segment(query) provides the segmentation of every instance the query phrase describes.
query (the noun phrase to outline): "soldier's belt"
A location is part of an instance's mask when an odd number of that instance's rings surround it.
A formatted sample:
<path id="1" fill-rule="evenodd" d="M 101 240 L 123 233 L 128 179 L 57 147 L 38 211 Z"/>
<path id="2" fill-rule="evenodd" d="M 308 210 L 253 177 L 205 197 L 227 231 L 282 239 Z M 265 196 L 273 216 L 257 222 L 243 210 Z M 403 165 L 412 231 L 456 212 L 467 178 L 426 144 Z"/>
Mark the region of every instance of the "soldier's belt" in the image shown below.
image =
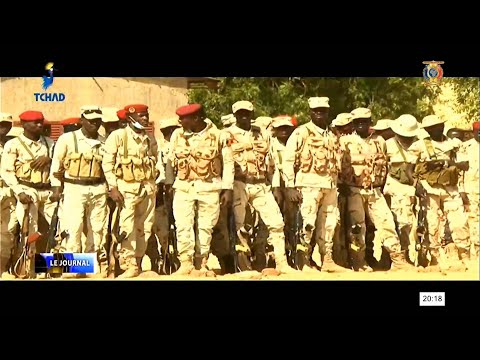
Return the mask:
<path id="1" fill-rule="evenodd" d="M 63 181 L 68 183 L 80 185 L 86 185 L 84 186 L 93 185 L 97 185 L 105 183 L 106 180 L 104 178 L 96 179 L 70 179 L 64 178 Z"/>
<path id="2" fill-rule="evenodd" d="M 18 180 L 18 183 L 32 188 L 40 190 L 44 190 L 51 189 L 51 184 L 49 183 L 33 183 L 26 181 L 22 180 Z"/>
<path id="3" fill-rule="evenodd" d="M 350 187 L 365 189 L 377 188 L 381 188 L 382 187 L 381 185 L 373 186 L 369 186 L 366 188 L 363 186 L 359 185 L 356 185 L 344 184 Z"/>
<path id="4" fill-rule="evenodd" d="M 259 178 L 255 178 L 246 176 L 236 176 L 233 178 L 237 181 L 244 182 L 242 183 L 249 184 L 259 184 L 267 182 L 265 181 L 267 180 L 263 177 Z"/>

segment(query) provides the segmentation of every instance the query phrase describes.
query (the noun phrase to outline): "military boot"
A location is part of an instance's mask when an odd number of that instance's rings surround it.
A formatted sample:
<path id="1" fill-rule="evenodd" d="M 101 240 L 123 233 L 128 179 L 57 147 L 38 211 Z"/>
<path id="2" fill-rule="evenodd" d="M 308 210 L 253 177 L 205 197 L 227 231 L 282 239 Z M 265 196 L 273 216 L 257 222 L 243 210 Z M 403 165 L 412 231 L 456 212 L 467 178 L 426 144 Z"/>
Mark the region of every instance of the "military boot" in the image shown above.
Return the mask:
<path id="1" fill-rule="evenodd" d="M 276 258 L 276 270 L 282 274 L 297 274 L 301 273 L 300 271 L 293 268 L 289 265 L 287 259 L 285 255 L 283 257 L 277 255 Z"/>
<path id="2" fill-rule="evenodd" d="M 398 252 L 391 252 L 390 255 L 392 262 L 390 270 L 393 271 L 399 271 L 403 270 L 405 271 L 412 270 L 416 271 L 415 267 L 411 264 L 407 262 L 405 255 L 405 251 L 402 251 Z"/>
<path id="3" fill-rule="evenodd" d="M 457 255 L 457 259 L 452 261 L 451 267 L 451 271 L 454 271 L 463 272 L 469 269 L 470 265 L 470 255 L 469 250 L 461 248 L 457 248 L 458 250 Z"/>
<path id="4" fill-rule="evenodd" d="M 214 272 L 208 268 L 207 264 L 208 260 L 208 256 L 203 256 L 202 259 L 201 263 L 200 272 L 203 276 L 208 277 L 216 277 L 216 276 L 215 272 Z"/>
<path id="5" fill-rule="evenodd" d="M 323 272 L 344 272 L 348 270 L 340 266 L 335 263 L 330 252 L 327 252 L 323 259 L 321 270 Z"/>
<path id="6" fill-rule="evenodd" d="M 356 250 L 352 250 L 350 251 L 350 255 L 352 266 L 354 271 L 359 272 L 373 272 L 373 269 L 369 266 L 367 264 L 365 258 L 365 250 L 361 250 L 355 251 Z"/>
<path id="7" fill-rule="evenodd" d="M 173 274 L 176 275 L 188 275 L 195 269 L 191 258 L 185 260 L 181 260 L 181 263 L 179 269 Z"/>
<path id="8" fill-rule="evenodd" d="M 429 266 L 425 267 L 425 272 L 440 272 L 444 275 L 446 275 L 447 270 L 449 269 L 449 265 L 447 263 L 445 256 L 445 254 L 441 253 L 444 251 L 437 248 L 434 249 L 432 247 L 430 250 L 431 260 Z"/>
<path id="9" fill-rule="evenodd" d="M 137 277 L 140 274 L 141 270 L 141 262 L 142 258 L 135 258 L 135 260 L 131 259 L 129 263 L 128 267 L 124 273 L 118 276 L 119 279 L 124 279 Z"/>

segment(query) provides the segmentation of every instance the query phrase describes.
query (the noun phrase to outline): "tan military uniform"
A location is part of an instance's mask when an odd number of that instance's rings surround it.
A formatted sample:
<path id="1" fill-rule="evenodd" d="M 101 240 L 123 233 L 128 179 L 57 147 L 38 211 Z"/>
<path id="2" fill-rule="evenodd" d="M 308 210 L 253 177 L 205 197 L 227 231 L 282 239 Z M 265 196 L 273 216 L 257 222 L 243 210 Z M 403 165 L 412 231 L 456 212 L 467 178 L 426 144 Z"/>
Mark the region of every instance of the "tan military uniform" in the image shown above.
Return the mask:
<path id="1" fill-rule="evenodd" d="M 9 188 L 0 176 L 0 204 L 1 208 L 0 217 L 0 224 L 1 228 L 0 235 L 0 277 L 3 273 L 8 271 L 7 267 L 10 258 L 12 254 L 12 250 L 14 246 L 14 234 L 17 222 L 17 218 L 15 210 L 16 208 L 16 200 L 10 187 Z M 2 158 L 4 149 L 2 144 L 0 144 L 0 159 Z"/>
<path id="2" fill-rule="evenodd" d="M 279 208 L 270 189 L 266 184 L 267 167 L 266 158 L 270 148 L 270 138 L 265 132 L 257 131 L 253 128 L 249 131 L 244 130 L 235 125 L 233 125 L 225 130 L 229 133 L 232 143 L 232 150 L 235 163 L 234 199 L 233 208 L 235 216 L 236 228 L 238 230 L 244 226 L 246 211 L 246 206 L 248 202 L 259 214 L 267 228 L 269 233 L 268 240 L 268 245 L 273 245 L 276 264 L 278 269 L 288 271 L 286 259 L 285 248 L 284 222 Z"/>
<path id="3" fill-rule="evenodd" d="M 420 181 L 426 191 L 428 204 L 427 211 L 428 236 L 432 257 L 439 258 L 438 250 L 441 246 L 441 242 L 445 235 L 445 230 L 446 222 L 448 219 L 452 237 L 460 253 L 468 252 L 469 248 L 469 233 L 467 225 L 468 217 L 465 213 L 462 200 L 460 196 L 457 179 L 453 179 L 449 184 L 431 184 L 425 179 Z M 409 150 L 414 154 L 415 163 L 420 163 L 430 160 L 451 160 L 461 145 L 460 139 L 449 139 L 441 142 L 433 141 L 430 137 L 414 142 Z"/>
<path id="4" fill-rule="evenodd" d="M 218 220 L 220 209 L 220 193 L 222 189 L 229 190 L 233 189 L 233 164 L 231 151 L 222 132 L 208 123 L 206 128 L 198 133 L 185 132 L 183 128 L 175 130 L 171 138 L 169 162 L 168 160 L 165 184 L 173 184 L 175 190 L 173 202 L 173 211 L 176 225 L 178 254 L 181 262 L 181 267 L 177 273 L 187 273 L 192 269 L 195 250 L 195 232 L 194 228 L 195 218 L 197 218 L 199 248 L 202 259 L 202 268 L 206 268 L 207 261 L 211 243 L 213 229 Z"/>
<path id="5" fill-rule="evenodd" d="M 51 195 L 50 174 L 50 168 L 41 171 L 30 169 L 30 163 L 37 158 L 43 156 L 52 157 L 53 147 L 53 141 L 49 138 L 42 137 L 37 141 L 30 140 L 22 134 L 16 138 L 8 141 L 5 145 L 1 160 L 0 172 L 5 183 L 13 192 L 15 196 L 24 193 L 32 197 L 33 203 L 29 204 L 29 233 L 31 234 L 38 231 L 38 220 L 39 214 L 43 215 L 49 224 L 53 213 L 55 205 L 48 199 Z M 16 212 L 19 223 L 22 224 L 27 206 L 17 201 Z M 30 245 L 31 253 L 35 253 L 35 243 Z"/>
<path id="6" fill-rule="evenodd" d="M 389 170 L 384 188 L 384 195 L 389 195 L 391 199 L 391 203 L 390 208 L 397 222 L 402 249 L 407 250 L 410 260 L 414 262 L 416 258 L 417 252 L 415 248 L 417 223 L 414 211 L 415 203 L 415 187 L 409 184 L 408 180 L 405 176 L 407 167 L 414 159 L 414 155 L 407 149 L 402 146 L 394 137 L 386 141 L 387 152 L 387 156 L 389 163 Z"/>
<path id="7" fill-rule="evenodd" d="M 337 175 L 340 168 L 341 152 L 338 139 L 332 132 L 324 130 L 316 126 L 312 121 L 295 130 L 288 141 L 284 162 L 284 171 L 287 179 L 286 186 L 290 188 L 298 187 L 302 194 L 301 212 L 303 220 L 304 240 L 308 246 L 312 246 L 311 242 L 319 210 L 321 219 L 319 235 L 319 245 L 321 254 L 325 254 L 327 262 L 332 260 L 333 240 L 338 217 L 337 196 Z M 298 171 L 294 172 L 296 167 Z"/>
<path id="8" fill-rule="evenodd" d="M 367 213 L 376 230 L 374 241 L 374 256 L 379 262 L 382 252 L 382 246 L 389 252 L 393 261 L 398 259 L 401 248 L 395 225 L 393 216 L 382 193 L 382 189 L 387 173 L 387 161 L 386 154 L 387 150 L 385 141 L 381 136 L 372 135 L 364 140 L 357 133 L 340 137 L 340 143 L 344 152 L 342 164 L 341 179 L 342 183 L 348 186 L 350 193 L 347 199 L 347 210 L 350 219 L 349 223 L 353 226 L 360 225 L 360 234 L 351 237 L 350 254 L 355 270 L 368 269 L 365 260 L 365 251 L 366 217 Z"/>
<path id="9" fill-rule="evenodd" d="M 63 216 L 63 228 L 68 230 L 69 236 L 66 247 L 67 252 L 100 252 L 104 245 L 104 234 L 107 212 L 106 205 L 107 187 L 102 168 L 102 162 L 104 151 L 103 146 L 105 142 L 105 138 L 99 135 L 97 139 L 86 138 L 81 129 L 60 136 L 55 147 L 51 169 L 52 186 L 61 186 L 60 181 L 53 177 L 53 173 L 65 168 L 64 193 L 63 209 L 68 209 L 68 216 Z M 86 243 L 82 245 L 81 241 L 84 222 L 84 215 L 87 220 L 87 231 Z"/>
<path id="10" fill-rule="evenodd" d="M 147 243 L 151 234 L 154 220 L 155 198 L 155 182 L 162 169 L 160 157 L 156 140 L 148 134 L 138 134 L 129 127 L 114 131 L 110 134 L 105 143 L 105 151 L 102 166 L 109 188 L 117 187 L 124 199 L 124 206 L 121 210 L 119 223 L 120 227 L 119 233 L 125 237 L 121 244 L 120 257 L 120 266 L 134 276 L 141 270 L 141 263 L 146 250 Z"/>
<path id="11" fill-rule="evenodd" d="M 478 257 L 479 253 L 479 227 L 480 221 L 479 216 L 479 186 L 480 188 L 479 179 L 479 159 L 478 155 L 480 150 L 479 142 L 474 139 L 471 139 L 464 143 L 463 143 L 457 156 L 457 161 L 469 161 L 469 170 L 463 174 L 463 182 L 464 190 L 467 194 L 470 202 L 468 217 L 468 222 L 470 234 L 471 254 L 474 257 Z"/>

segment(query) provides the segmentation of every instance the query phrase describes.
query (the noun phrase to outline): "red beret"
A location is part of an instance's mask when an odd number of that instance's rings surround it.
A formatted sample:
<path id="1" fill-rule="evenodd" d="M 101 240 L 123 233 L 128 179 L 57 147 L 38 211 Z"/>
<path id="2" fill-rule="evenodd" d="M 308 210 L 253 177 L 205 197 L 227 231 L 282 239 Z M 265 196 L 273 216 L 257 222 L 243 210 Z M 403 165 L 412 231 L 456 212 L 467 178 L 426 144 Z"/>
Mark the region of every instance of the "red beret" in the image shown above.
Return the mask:
<path id="1" fill-rule="evenodd" d="M 117 110 L 117 115 L 120 120 L 126 120 L 126 111 L 122 109 L 118 111 Z"/>
<path id="2" fill-rule="evenodd" d="M 480 130 L 480 122 L 474 122 L 473 125 L 473 130 Z"/>
<path id="3" fill-rule="evenodd" d="M 148 106 L 143 104 L 135 104 L 131 105 L 128 105 L 124 107 L 124 110 L 128 113 L 136 113 L 147 112 L 148 108 Z"/>
<path id="4" fill-rule="evenodd" d="M 186 116 L 193 114 L 197 112 L 202 109 L 202 106 L 199 104 L 191 104 L 180 107 L 176 111 L 176 113 L 179 117 Z"/>
<path id="5" fill-rule="evenodd" d="M 44 120 L 44 117 L 42 112 L 36 111 L 26 111 L 19 115 L 20 120 L 23 121 L 33 121 Z"/>
<path id="6" fill-rule="evenodd" d="M 296 127 L 298 124 L 297 119 L 295 117 L 291 117 L 291 120 L 290 120 L 294 127 Z"/>
<path id="7" fill-rule="evenodd" d="M 71 118 L 65 119 L 59 122 L 63 126 L 67 125 L 78 124 L 80 122 L 80 118 L 74 117 L 76 118 Z"/>

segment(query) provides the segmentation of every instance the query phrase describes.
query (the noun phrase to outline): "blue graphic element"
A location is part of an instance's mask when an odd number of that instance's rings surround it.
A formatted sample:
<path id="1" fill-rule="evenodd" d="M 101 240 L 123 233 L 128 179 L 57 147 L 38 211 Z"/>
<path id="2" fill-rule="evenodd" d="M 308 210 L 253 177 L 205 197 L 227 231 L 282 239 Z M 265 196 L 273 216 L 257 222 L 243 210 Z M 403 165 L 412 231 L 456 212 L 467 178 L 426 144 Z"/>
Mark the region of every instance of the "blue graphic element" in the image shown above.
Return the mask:
<path id="1" fill-rule="evenodd" d="M 51 62 L 46 65 L 45 68 L 48 72 L 49 76 L 43 76 L 42 78 L 43 80 L 42 87 L 45 92 L 50 86 L 52 86 L 54 80 L 54 76 L 53 74 L 54 70 L 55 70 L 53 66 L 54 64 Z"/>
<path id="2" fill-rule="evenodd" d="M 70 268 L 69 269 L 68 273 L 77 273 L 84 274 L 95 273 L 95 263 L 96 253 L 62 253 L 61 255 L 63 259 L 60 264 L 53 256 L 57 254 L 49 253 L 41 253 L 40 255 L 45 258 L 47 265 L 48 270 L 54 267 Z"/>

